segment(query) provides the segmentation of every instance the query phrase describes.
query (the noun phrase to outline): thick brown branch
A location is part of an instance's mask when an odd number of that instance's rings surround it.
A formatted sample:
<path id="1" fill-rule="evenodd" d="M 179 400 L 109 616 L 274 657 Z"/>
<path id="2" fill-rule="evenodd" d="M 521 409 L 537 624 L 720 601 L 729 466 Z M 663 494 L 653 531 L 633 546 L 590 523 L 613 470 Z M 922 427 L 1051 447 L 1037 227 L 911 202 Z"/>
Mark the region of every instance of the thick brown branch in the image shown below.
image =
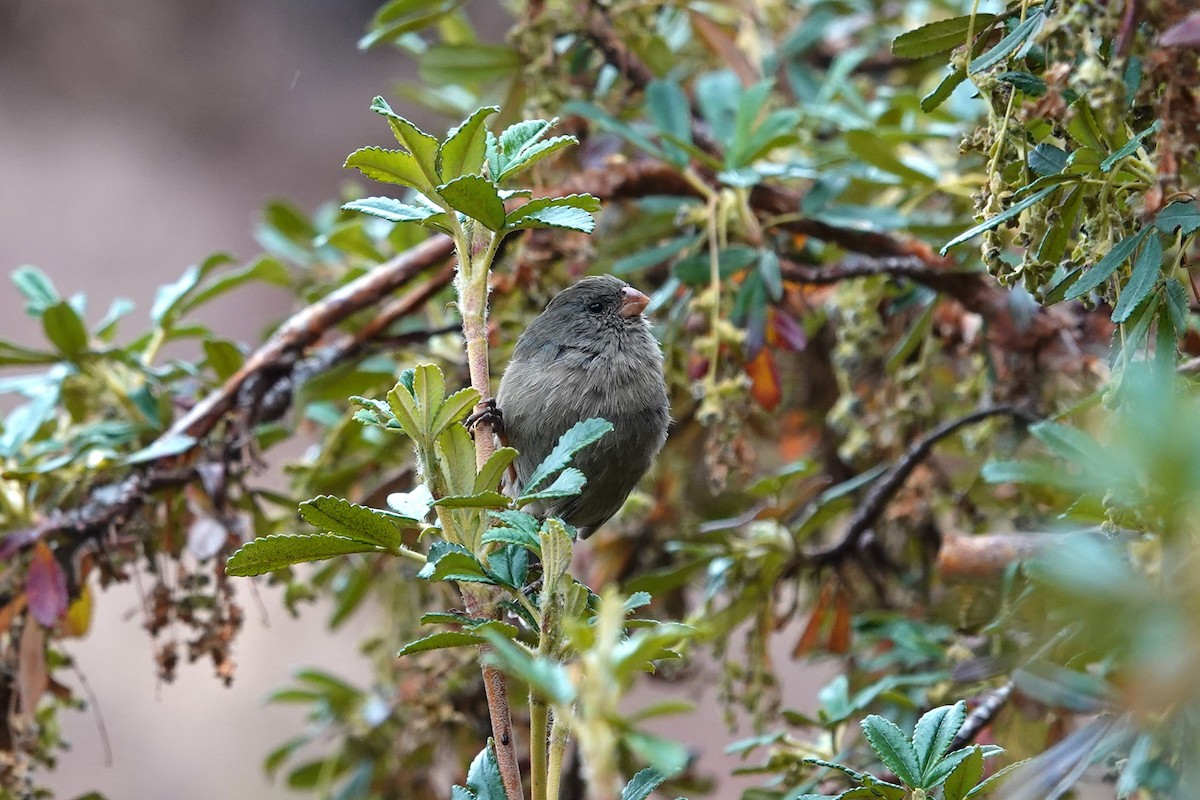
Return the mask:
<path id="1" fill-rule="evenodd" d="M 956 580 L 982 580 L 997 579 L 1013 564 L 1033 557 L 1046 548 L 1060 542 L 1064 534 L 1019 532 L 997 534 L 948 536 L 942 541 L 937 560 L 937 572 L 943 579 Z"/>

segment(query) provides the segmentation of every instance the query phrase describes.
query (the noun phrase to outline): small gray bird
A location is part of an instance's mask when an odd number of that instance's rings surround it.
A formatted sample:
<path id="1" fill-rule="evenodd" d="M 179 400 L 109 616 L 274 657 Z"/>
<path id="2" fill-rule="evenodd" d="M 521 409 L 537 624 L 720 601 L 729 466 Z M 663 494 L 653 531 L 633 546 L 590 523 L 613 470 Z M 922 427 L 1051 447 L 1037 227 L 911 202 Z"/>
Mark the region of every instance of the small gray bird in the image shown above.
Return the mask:
<path id="1" fill-rule="evenodd" d="M 520 336 L 496 397 L 508 443 L 521 453 L 515 462 L 517 492 L 566 431 L 582 420 L 598 417 L 613 423 L 613 430 L 575 455 L 573 465 L 585 474 L 588 482 L 578 496 L 533 505 L 527 509 L 541 515 L 557 515 L 578 528 L 582 539 L 612 517 L 647 470 L 666 440 L 670 405 L 665 388 L 662 353 L 642 314 L 649 301 L 647 296 L 612 276 L 587 277 L 556 295 Z"/>

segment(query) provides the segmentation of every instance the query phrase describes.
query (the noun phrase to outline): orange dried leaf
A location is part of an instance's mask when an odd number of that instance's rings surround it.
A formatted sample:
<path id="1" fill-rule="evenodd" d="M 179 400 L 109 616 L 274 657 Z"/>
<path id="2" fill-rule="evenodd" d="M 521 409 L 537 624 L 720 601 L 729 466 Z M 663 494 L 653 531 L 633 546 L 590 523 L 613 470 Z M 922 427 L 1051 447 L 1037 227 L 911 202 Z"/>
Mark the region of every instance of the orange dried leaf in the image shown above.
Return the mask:
<path id="1" fill-rule="evenodd" d="M 33 619 L 26 617 L 19 645 L 17 685 L 18 691 L 18 713 L 32 716 L 41 697 L 49 686 L 49 679 L 46 661 L 44 628 Z"/>
<path id="2" fill-rule="evenodd" d="M 822 588 L 816 604 L 804 631 L 794 648 L 792 654 L 793 658 L 800 658 L 813 652 L 817 645 L 817 641 L 825 625 L 825 621 L 829 610 L 829 605 L 832 599 L 832 587 L 827 584 Z"/>
<path id="3" fill-rule="evenodd" d="M 781 392 L 778 373 L 771 350 L 764 348 L 746 365 L 746 372 L 751 380 L 750 392 L 755 401 L 763 408 L 768 411 L 774 410 L 778 405 L 781 399 Z"/>
<path id="4" fill-rule="evenodd" d="M 828 650 L 835 654 L 844 654 L 850 651 L 852 610 L 848 591 L 843 588 L 839 588 L 836 595 L 834 618 L 828 642 Z"/>

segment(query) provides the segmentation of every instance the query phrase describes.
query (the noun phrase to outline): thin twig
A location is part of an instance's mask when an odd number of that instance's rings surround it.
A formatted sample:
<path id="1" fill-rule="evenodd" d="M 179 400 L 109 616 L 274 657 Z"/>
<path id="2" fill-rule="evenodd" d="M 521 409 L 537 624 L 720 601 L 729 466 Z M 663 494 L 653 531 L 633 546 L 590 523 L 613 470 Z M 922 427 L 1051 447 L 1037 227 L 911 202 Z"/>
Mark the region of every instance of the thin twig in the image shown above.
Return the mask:
<path id="1" fill-rule="evenodd" d="M 875 482 L 866 496 L 856 509 L 841 540 L 827 549 L 804 556 L 803 561 L 820 565 L 835 562 L 852 552 L 857 546 L 860 540 L 872 527 L 915 468 L 930 455 L 935 444 L 962 428 L 995 416 L 1010 416 L 1026 425 L 1036 421 L 1037 417 L 1027 410 L 1013 406 L 1001 406 L 981 409 L 960 418 L 943 423 L 914 443 L 906 450 L 894 467 Z"/>
<path id="2" fill-rule="evenodd" d="M 954 738 L 949 748 L 950 752 L 960 749 L 974 742 L 975 738 L 987 727 L 1008 701 L 1014 688 L 1014 683 L 1010 680 L 1003 685 L 987 693 L 974 709 L 970 712 Z"/>

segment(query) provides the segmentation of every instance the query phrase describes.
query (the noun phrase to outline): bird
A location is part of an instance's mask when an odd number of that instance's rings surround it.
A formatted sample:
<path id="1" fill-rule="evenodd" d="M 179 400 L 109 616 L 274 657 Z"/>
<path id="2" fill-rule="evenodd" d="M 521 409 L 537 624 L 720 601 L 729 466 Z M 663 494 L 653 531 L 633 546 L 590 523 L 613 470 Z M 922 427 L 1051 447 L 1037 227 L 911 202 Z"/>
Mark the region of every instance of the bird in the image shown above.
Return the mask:
<path id="1" fill-rule="evenodd" d="M 578 529 L 580 538 L 586 538 L 619 510 L 666 442 L 670 413 L 661 349 L 642 313 L 649 303 L 649 297 L 612 275 L 586 277 L 558 293 L 520 336 L 498 388 L 495 403 L 506 443 L 519 451 L 507 488 L 511 496 L 517 496 L 537 466 L 546 458 L 561 436 L 577 423 L 590 418 L 603 418 L 614 426 L 610 432 L 575 454 L 572 464 L 588 479 L 578 496 L 534 502 L 525 508 L 540 516 L 557 516 Z"/>

